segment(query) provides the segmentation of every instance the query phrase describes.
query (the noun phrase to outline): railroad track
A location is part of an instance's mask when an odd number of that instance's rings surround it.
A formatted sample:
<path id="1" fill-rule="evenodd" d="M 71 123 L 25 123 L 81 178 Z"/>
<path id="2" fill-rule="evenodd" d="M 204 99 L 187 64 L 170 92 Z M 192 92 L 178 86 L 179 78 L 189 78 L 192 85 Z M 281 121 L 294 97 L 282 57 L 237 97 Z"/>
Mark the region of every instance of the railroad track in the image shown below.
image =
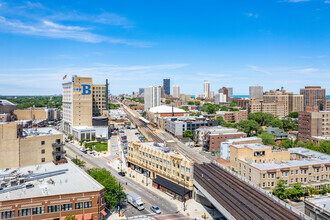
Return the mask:
<path id="1" fill-rule="evenodd" d="M 200 184 L 227 210 L 237 219 L 282 219 L 291 220 L 302 219 L 301 217 L 280 204 L 274 201 L 262 193 L 243 182 L 236 177 L 230 174 L 230 173 L 214 164 L 203 164 L 201 165 L 195 165 L 194 170 L 194 179 Z"/>

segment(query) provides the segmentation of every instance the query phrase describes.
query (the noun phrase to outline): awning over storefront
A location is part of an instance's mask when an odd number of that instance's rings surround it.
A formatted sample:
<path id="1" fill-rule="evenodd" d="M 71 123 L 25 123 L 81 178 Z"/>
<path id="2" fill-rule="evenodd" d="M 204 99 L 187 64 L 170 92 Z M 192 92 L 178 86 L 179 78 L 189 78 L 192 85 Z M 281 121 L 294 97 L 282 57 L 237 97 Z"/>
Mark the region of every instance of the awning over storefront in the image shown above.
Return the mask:
<path id="1" fill-rule="evenodd" d="M 102 215 L 106 216 L 107 214 L 103 209 L 101 212 Z"/>
<path id="2" fill-rule="evenodd" d="M 177 194 L 182 196 L 183 194 L 187 194 L 191 191 L 190 190 L 179 185 L 160 176 L 157 176 L 153 181 L 153 182 L 162 186 L 168 189 Z"/>

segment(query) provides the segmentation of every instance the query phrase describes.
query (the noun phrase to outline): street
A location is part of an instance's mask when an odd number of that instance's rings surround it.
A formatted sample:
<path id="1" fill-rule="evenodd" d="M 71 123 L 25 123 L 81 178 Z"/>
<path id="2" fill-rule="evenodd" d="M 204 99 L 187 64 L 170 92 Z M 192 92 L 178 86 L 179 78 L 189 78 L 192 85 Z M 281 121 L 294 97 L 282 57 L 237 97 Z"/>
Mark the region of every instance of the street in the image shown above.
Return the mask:
<path id="1" fill-rule="evenodd" d="M 86 161 L 87 165 L 91 165 L 93 167 L 100 168 L 104 168 L 108 170 L 111 174 L 113 176 L 124 186 L 126 192 L 133 191 L 138 194 L 142 197 L 145 204 L 145 210 L 139 211 L 125 201 L 122 208 L 123 208 L 122 212 L 128 217 L 136 216 L 141 215 L 155 215 L 150 209 L 151 205 L 156 205 L 162 210 L 162 214 L 173 214 L 177 213 L 177 209 L 175 205 L 159 196 L 155 193 L 137 183 L 133 180 L 127 177 L 123 177 L 119 175 L 117 171 L 109 166 L 106 159 L 102 157 L 96 157 L 89 154 L 85 154 L 80 151 L 77 147 L 70 143 L 66 143 L 66 147 L 74 153 L 80 159 Z"/>

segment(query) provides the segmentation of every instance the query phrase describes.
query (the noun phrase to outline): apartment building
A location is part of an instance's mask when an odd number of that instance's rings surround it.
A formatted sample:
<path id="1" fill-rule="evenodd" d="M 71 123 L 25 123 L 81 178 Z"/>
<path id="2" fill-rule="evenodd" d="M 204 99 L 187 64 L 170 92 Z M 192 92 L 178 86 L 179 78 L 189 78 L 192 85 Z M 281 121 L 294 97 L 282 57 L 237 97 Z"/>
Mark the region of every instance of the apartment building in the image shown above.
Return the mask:
<path id="1" fill-rule="evenodd" d="M 263 98 L 263 87 L 261 86 L 256 85 L 258 86 L 250 86 L 249 89 L 249 98 L 252 100 L 260 99 L 261 101 Z"/>
<path id="2" fill-rule="evenodd" d="M 324 136 L 326 137 L 330 136 L 330 111 L 322 111 L 318 112 L 299 112 L 298 119 L 298 138 L 304 141 L 312 141 L 312 137 L 315 136 Z"/>
<path id="3" fill-rule="evenodd" d="M 238 111 L 217 111 L 215 115 L 215 119 L 218 116 L 222 116 L 224 120 L 224 121 L 234 123 L 238 123 L 243 120 L 247 120 L 248 119 L 248 115 L 247 110 L 240 110 Z"/>
<path id="4" fill-rule="evenodd" d="M 218 93 L 222 99 L 222 96 L 224 100 L 222 101 L 220 98 L 220 102 L 228 102 L 229 98 L 229 93 L 230 93 L 228 88 L 227 87 L 223 87 L 218 90 Z M 232 89 L 231 91 L 231 96 L 232 94 Z M 218 104 L 220 103 L 215 103 Z M 216 98 L 215 100 L 217 100 Z"/>
<path id="5" fill-rule="evenodd" d="M 207 98 L 213 98 L 211 97 L 210 82 L 206 80 L 204 80 L 204 85 L 203 83 L 204 87 L 204 96 L 202 97 Z"/>
<path id="6" fill-rule="evenodd" d="M 235 131 L 237 132 L 233 132 L 215 133 L 210 133 L 206 134 L 205 139 L 205 140 L 204 150 L 211 152 L 216 152 L 220 151 L 222 142 L 225 142 L 231 139 L 243 138 L 247 137 L 247 134 L 243 132 L 239 132 Z"/>
<path id="7" fill-rule="evenodd" d="M 216 104 L 227 103 L 228 101 L 228 96 L 226 94 L 222 93 L 217 93 L 216 95 L 215 93 L 214 99 L 214 103 Z"/>
<path id="8" fill-rule="evenodd" d="M 326 89 L 322 88 L 319 86 L 307 86 L 304 88 L 300 89 L 300 94 L 304 96 L 304 106 L 307 107 L 317 106 L 318 108 L 318 110 L 326 110 Z"/>
<path id="9" fill-rule="evenodd" d="M 291 148 L 289 149 L 291 161 L 284 157 L 283 160 L 263 163 L 257 163 L 251 159 L 245 158 L 238 160 L 238 173 L 253 183 L 266 190 L 270 190 L 276 186 L 279 180 L 283 180 L 286 185 L 289 186 L 299 182 L 304 186 L 314 186 L 320 190 L 323 185 L 329 185 L 330 171 L 330 156 L 303 148 Z"/>
<path id="10" fill-rule="evenodd" d="M 272 115 L 282 117 L 280 118 L 287 116 L 286 107 L 284 102 L 269 103 L 265 103 L 261 102 L 258 100 L 251 100 L 249 105 L 248 108 L 248 113 L 262 112 L 272 114 Z"/>
<path id="11" fill-rule="evenodd" d="M 190 116 L 192 117 L 172 117 L 166 118 L 165 125 L 165 130 L 173 135 L 177 137 L 183 137 L 183 132 L 187 130 L 191 130 L 193 132 L 200 127 L 205 126 L 209 127 L 218 125 L 218 121 L 213 119 L 209 119 L 202 117 L 196 117 Z"/>
<path id="12" fill-rule="evenodd" d="M 97 129 L 93 127 L 93 116 L 97 117 L 101 116 L 103 112 L 107 112 L 108 106 L 108 83 L 107 79 L 105 85 L 100 85 L 92 84 L 92 78 L 88 77 L 82 77 L 74 76 L 71 82 L 63 83 L 63 131 L 74 136 L 78 140 L 86 139 L 87 136 L 90 136 L 87 139 L 92 139 L 90 134 L 94 133 L 96 137 L 99 137 L 99 133 Z"/>
<path id="13" fill-rule="evenodd" d="M 230 151 L 231 147 L 229 146 L 236 144 L 262 144 L 262 139 L 257 137 L 247 137 L 243 138 L 229 139 L 221 143 L 220 154 L 220 158 L 221 158 L 228 161 L 230 160 Z"/>
<path id="14" fill-rule="evenodd" d="M 52 128 L 47 127 L 43 128 L 34 129 L 23 129 L 22 123 L 17 123 L 13 122 L 11 123 L 0 123 L 0 168 L 4 169 L 5 168 L 20 167 L 50 162 L 59 163 L 65 163 L 66 161 L 64 154 L 65 154 L 63 142 L 63 134 Z"/>
<path id="15" fill-rule="evenodd" d="M 268 146 L 258 143 L 254 143 L 246 144 L 238 143 L 234 142 L 234 143 L 230 145 L 230 158 L 231 168 L 235 171 L 239 173 L 241 167 L 240 166 L 240 161 L 243 160 L 251 161 L 255 163 L 256 164 L 262 164 L 275 162 L 286 161 L 290 160 L 290 152 L 286 150 L 272 150 L 272 146 Z"/>
<path id="16" fill-rule="evenodd" d="M 144 110 L 147 111 L 149 109 L 160 105 L 161 95 L 161 89 L 159 87 L 153 86 L 149 86 L 149 87 L 144 89 Z"/>
<path id="17" fill-rule="evenodd" d="M 232 132 L 237 132 L 238 130 L 233 128 L 229 128 L 221 126 L 213 126 L 211 127 L 201 127 L 195 130 L 194 136 L 194 140 L 196 144 L 196 145 L 203 146 L 206 144 L 206 138 L 205 138 L 207 134 L 211 134 L 215 133 L 215 134 L 219 133 L 223 133 L 228 132 L 228 133 Z"/>
<path id="18" fill-rule="evenodd" d="M 14 168 L 5 170 L 0 170 L 0 175 L 7 177 L 0 180 L 1 185 L 0 196 L 0 219 L 18 219 L 22 220 L 39 219 L 65 219 L 66 216 L 73 215 L 78 219 L 103 219 L 106 214 L 105 210 L 104 187 L 71 162 L 70 162 L 56 166 L 54 163 L 45 163 L 38 165 L 26 166 L 18 168 Z"/>
<path id="19" fill-rule="evenodd" d="M 181 202 L 184 194 L 186 199 L 190 199 L 193 188 L 193 180 L 192 176 L 193 170 L 193 162 L 188 160 L 186 157 L 176 152 L 170 150 L 165 145 L 151 142 L 144 143 L 129 143 L 127 151 L 127 162 L 129 167 L 133 170 L 135 170 L 141 173 L 146 173 L 146 175 L 152 179 L 152 186 L 174 198 L 178 198 Z"/>
<path id="20" fill-rule="evenodd" d="M 249 105 L 250 101 L 250 99 L 248 98 L 238 98 L 240 99 L 236 99 L 237 107 L 243 108 L 241 107 L 247 107 Z"/>
<path id="21" fill-rule="evenodd" d="M 31 107 L 33 108 L 23 109 L 17 109 L 13 111 L 13 113 L 17 120 L 45 120 L 52 121 L 60 119 L 60 110 L 55 108 L 37 108 Z"/>

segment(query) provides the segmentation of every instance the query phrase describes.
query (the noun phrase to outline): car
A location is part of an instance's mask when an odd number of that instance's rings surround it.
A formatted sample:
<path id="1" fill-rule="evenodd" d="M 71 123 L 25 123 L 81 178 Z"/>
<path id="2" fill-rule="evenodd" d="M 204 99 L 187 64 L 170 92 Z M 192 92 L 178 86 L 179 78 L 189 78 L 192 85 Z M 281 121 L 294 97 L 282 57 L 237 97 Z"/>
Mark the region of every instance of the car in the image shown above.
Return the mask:
<path id="1" fill-rule="evenodd" d="M 138 131 L 137 133 L 136 131 L 135 135 L 139 135 Z"/>
<path id="2" fill-rule="evenodd" d="M 212 152 L 211 155 L 214 156 L 215 156 L 215 152 Z"/>
<path id="3" fill-rule="evenodd" d="M 157 214 L 161 214 L 161 211 L 158 206 L 154 205 L 150 207 L 151 210 Z"/>
<path id="4" fill-rule="evenodd" d="M 125 176 L 125 172 L 123 171 L 121 171 L 117 173 L 119 174 L 119 175 L 124 177 Z"/>

